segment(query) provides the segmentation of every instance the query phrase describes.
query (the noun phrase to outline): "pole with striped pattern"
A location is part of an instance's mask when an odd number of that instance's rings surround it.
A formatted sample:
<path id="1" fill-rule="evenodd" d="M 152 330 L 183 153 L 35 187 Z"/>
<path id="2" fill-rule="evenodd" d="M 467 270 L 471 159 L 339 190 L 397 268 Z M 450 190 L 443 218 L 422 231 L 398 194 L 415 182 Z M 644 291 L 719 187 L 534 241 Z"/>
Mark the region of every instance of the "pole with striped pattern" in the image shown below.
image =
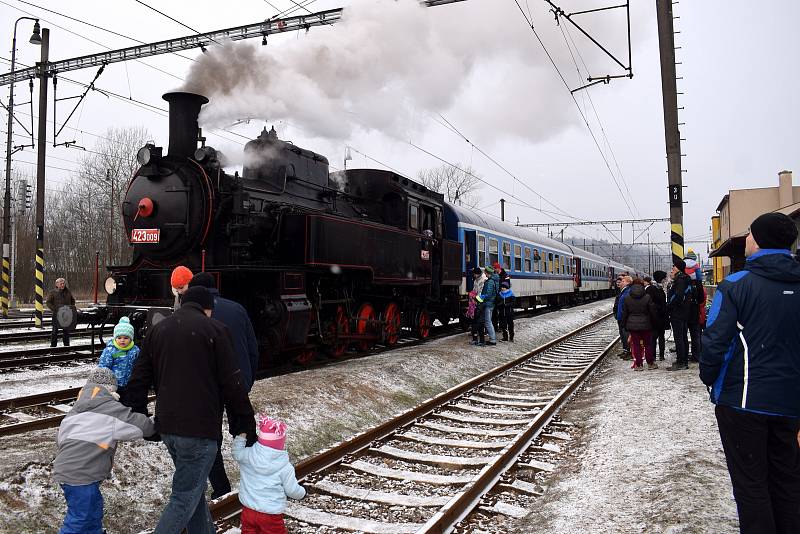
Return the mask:
<path id="1" fill-rule="evenodd" d="M 8 318 L 9 298 L 10 272 L 10 263 L 9 258 L 6 252 L 8 246 L 4 244 L 4 252 L 2 260 L 2 293 L 0 296 L 0 303 L 2 306 L 2 318 Z"/>
<path id="2" fill-rule="evenodd" d="M 682 260 L 684 257 L 684 241 L 683 228 L 682 224 L 671 224 L 671 245 L 673 260 Z"/>
<path id="3" fill-rule="evenodd" d="M 44 281 L 44 252 L 43 243 L 40 239 L 37 244 L 35 279 L 35 325 L 38 329 L 43 327 L 43 309 Z"/>

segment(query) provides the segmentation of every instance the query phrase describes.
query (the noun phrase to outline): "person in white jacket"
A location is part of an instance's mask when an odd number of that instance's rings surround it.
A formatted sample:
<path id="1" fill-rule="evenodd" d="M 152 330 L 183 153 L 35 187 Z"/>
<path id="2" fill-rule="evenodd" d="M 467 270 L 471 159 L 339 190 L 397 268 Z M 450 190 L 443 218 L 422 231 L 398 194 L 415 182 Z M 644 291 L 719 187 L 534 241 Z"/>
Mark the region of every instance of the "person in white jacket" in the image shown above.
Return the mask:
<path id="1" fill-rule="evenodd" d="M 257 533 L 282 534 L 286 532 L 283 516 L 288 498 L 299 500 L 305 497 L 306 491 L 297 481 L 294 468 L 289 461 L 288 454 L 285 450 L 286 424 L 259 413 L 258 417 L 258 441 L 251 447 L 246 447 L 246 435 L 240 434 L 233 441 L 233 456 L 240 466 L 240 476 L 239 499 L 242 505 L 241 522 L 241 534 Z"/>

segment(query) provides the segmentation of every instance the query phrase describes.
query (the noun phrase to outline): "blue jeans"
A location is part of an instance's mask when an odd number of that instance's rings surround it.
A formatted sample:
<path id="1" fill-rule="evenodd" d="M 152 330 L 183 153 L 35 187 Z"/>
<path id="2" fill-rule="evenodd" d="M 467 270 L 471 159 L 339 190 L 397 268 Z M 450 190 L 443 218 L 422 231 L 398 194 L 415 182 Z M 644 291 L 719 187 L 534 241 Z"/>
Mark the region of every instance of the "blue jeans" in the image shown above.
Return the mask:
<path id="1" fill-rule="evenodd" d="M 207 479 L 218 449 L 217 440 L 162 434 L 161 437 L 175 465 L 175 470 L 172 483 L 172 492 L 153 534 L 178 534 L 185 528 L 189 534 L 207 534 L 216 532 L 205 498 Z"/>
<path id="2" fill-rule="evenodd" d="M 488 306 L 488 305 L 484 307 L 484 322 L 489 340 L 489 341 L 493 343 L 497 343 L 496 334 L 492 320 L 492 314 L 495 306 Z"/>
<path id="3" fill-rule="evenodd" d="M 102 526 L 103 510 L 103 498 L 99 488 L 100 481 L 85 485 L 75 485 L 61 484 L 67 504 L 67 510 L 63 525 L 58 534 L 100 534 L 104 531 Z"/>

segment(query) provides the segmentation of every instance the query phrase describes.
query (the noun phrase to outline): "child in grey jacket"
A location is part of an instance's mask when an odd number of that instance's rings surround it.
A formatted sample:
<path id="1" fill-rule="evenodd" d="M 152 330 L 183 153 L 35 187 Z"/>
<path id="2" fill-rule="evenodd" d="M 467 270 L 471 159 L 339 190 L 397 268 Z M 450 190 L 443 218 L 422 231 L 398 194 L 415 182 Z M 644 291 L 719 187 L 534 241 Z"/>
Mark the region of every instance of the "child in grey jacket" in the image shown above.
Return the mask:
<path id="1" fill-rule="evenodd" d="M 86 383 L 79 393 L 75 403 L 60 425 L 57 439 L 58 451 L 53 464 L 53 479 L 61 485 L 67 504 L 67 511 L 64 522 L 59 534 L 102 534 L 103 500 L 99 487 L 102 481 L 110 476 L 117 441 L 140 439 L 153 434 L 154 428 L 152 421 L 144 415 L 133 412 L 118 401 L 116 376 L 109 368 L 96 367 L 91 370 Z"/>
<path id="2" fill-rule="evenodd" d="M 258 441 L 251 447 L 246 447 L 246 436 L 242 433 L 233 440 L 233 456 L 240 465 L 241 477 L 239 491 L 239 498 L 242 505 L 241 521 L 242 533 L 253 532 L 272 534 L 286 534 L 283 516 L 288 498 L 300 500 L 306 495 L 305 489 L 297 482 L 294 469 L 285 450 L 286 423 L 258 414 Z"/>

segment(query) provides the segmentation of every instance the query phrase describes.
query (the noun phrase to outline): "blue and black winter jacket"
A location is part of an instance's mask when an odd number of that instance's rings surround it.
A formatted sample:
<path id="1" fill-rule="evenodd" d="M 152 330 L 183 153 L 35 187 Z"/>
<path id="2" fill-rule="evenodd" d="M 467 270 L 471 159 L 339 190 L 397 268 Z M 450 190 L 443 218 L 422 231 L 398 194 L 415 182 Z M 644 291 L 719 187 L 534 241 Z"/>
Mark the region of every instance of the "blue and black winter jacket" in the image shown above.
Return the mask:
<path id="1" fill-rule="evenodd" d="M 615 318 L 617 322 L 621 322 L 623 317 L 624 301 L 625 297 L 627 296 L 631 289 L 631 285 L 627 285 L 620 293 L 616 301 L 614 310 Z"/>
<path id="2" fill-rule="evenodd" d="M 711 386 L 711 399 L 713 403 L 762 414 L 800 417 L 800 263 L 795 261 L 788 250 L 776 249 L 764 249 L 748 258 L 744 270 L 730 275 L 719 285 L 708 316 L 707 326 L 702 339 L 702 351 L 700 361 L 700 378 L 706 385 Z"/>

